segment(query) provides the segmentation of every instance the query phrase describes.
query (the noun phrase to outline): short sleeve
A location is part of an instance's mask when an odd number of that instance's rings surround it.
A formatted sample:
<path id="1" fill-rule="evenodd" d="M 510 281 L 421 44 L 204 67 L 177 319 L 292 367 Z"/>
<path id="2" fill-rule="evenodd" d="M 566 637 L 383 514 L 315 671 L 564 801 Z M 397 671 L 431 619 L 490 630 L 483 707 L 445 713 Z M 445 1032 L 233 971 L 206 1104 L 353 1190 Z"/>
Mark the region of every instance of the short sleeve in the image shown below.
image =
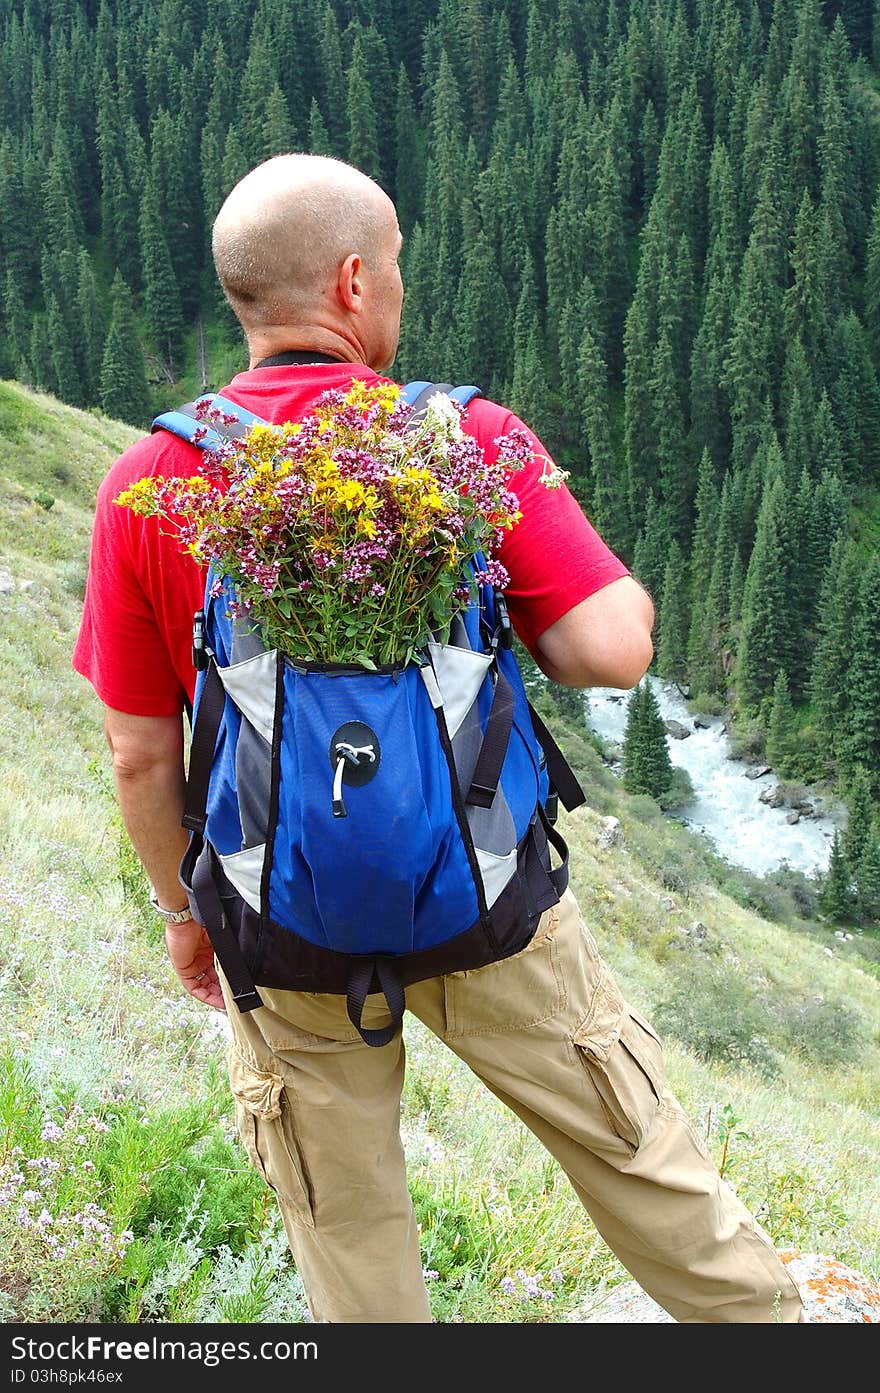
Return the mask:
<path id="1" fill-rule="evenodd" d="M 72 657 L 73 667 L 91 683 L 100 699 L 109 707 L 135 715 L 162 716 L 178 714 L 192 695 L 194 679 L 189 652 L 193 611 L 199 606 L 203 592 L 202 573 L 159 518 L 140 518 L 113 500 L 131 481 L 150 472 L 172 474 L 182 472 L 172 450 L 167 453 L 167 468 L 156 467 L 155 437 L 138 443 L 118 459 L 99 489 L 92 534 L 89 565 L 81 624 Z"/>
<path id="2" fill-rule="evenodd" d="M 531 462 L 510 475 L 510 486 L 519 501 L 522 518 L 505 536 L 498 556 L 511 578 L 505 595 L 513 626 L 525 645 L 533 652 L 540 635 L 572 608 L 609 583 L 631 574 L 625 563 L 605 543 L 565 484 L 553 489 L 541 482 L 541 475 L 555 463 L 541 441 L 517 416 L 489 402 L 475 401 L 470 408 L 466 424 L 488 454 L 491 449 L 497 457 L 496 437 L 516 429 L 525 433 L 534 452 Z"/>

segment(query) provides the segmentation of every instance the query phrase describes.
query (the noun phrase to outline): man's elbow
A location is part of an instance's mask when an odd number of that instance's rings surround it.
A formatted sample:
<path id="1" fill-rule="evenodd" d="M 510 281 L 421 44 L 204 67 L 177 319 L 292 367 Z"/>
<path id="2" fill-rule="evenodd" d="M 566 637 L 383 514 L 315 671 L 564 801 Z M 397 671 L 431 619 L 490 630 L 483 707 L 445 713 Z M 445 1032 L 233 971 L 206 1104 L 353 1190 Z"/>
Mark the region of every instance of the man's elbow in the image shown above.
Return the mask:
<path id="1" fill-rule="evenodd" d="M 647 671 L 653 659 L 654 649 L 650 631 L 640 630 L 630 636 L 627 642 L 621 646 L 620 652 L 613 657 L 610 664 L 612 675 L 600 685 L 629 690 L 638 684 Z"/>
<path id="2" fill-rule="evenodd" d="M 628 630 L 609 637 L 609 642 L 601 647 L 595 645 L 585 654 L 580 668 L 578 685 L 629 690 L 636 686 L 648 670 L 654 655 L 654 650 L 650 630 L 635 626 Z"/>
<path id="3" fill-rule="evenodd" d="M 105 714 L 104 733 L 109 747 L 113 772 L 116 781 L 130 786 L 140 780 L 153 778 L 157 772 L 181 768 L 183 756 L 182 725 L 180 718 L 150 718 L 130 716 L 107 709 Z"/>
<path id="4" fill-rule="evenodd" d="M 633 626 L 625 630 L 619 630 L 600 645 L 594 641 L 582 644 L 557 645 L 552 656 L 539 648 L 536 658 L 544 674 L 558 684 L 578 688 L 606 687 L 625 690 L 635 687 L 644 675 L 653 659 L 654 651 L 650 629 Z"/>

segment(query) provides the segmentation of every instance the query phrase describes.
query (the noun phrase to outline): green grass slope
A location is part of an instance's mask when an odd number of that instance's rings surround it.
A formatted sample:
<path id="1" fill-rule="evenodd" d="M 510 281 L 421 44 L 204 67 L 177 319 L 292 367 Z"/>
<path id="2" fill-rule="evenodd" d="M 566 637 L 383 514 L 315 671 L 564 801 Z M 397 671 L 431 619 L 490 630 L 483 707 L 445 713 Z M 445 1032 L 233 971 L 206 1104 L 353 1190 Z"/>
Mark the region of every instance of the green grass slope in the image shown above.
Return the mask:
<path id="1" fill-rule="evenodd" d="M 236 1142 L 224 1074 L 222 1020 L 183 996 L 165 960 L 137 866 L 114 811 L 97 700 L 69 665 L 79 615 L 95 489 L 111 460 L 137 433 L 9 383 L 0 383 L 0 567 L 15 583 L 0 605 L 0 1320 L 145 1321 L 302 1320 L 306 1311 L 270 1198 Z M 591 805 L 564 820 L 581 908 L 630 1000 L 664 1027 L 668 1074 L 726 1174 L 780 1246 L 827 1252 L 880 1279 L 877 1154 L 880 1110 L 880 993 L 877 942 L 814 921 L 769 919 L 744 906 L 747 885 L 645 799 L 626 799 L 575 722 L 566 728 L 568 751 L 585 778 Z M 560 1320 L 599 1283 L 625 1275 L 599 1239 L 558 1169 L 520 1124 L 417 1022 L 407 1021 L 409 1066 L 402 1123 L 436 1319 L 490 1322 Z M 623 845 L 606 850 L 596 842 L 603 814 L 621 818 Z"/>

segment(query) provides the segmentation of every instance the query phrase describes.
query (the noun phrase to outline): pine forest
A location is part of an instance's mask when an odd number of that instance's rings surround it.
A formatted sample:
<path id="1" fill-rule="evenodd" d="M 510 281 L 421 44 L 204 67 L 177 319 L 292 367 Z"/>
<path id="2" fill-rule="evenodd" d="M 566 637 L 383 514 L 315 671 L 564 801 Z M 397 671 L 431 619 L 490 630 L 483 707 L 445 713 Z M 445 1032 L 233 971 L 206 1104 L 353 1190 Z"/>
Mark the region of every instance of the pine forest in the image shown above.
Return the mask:
<path id="1" fill-rule="evenodd" d="M 836 894 L 868 923 L 880 912 L 880 642 L 880 1 L 862 0 L 411 0 L 0 0 L 0 374 L 144 428 L 154 412 L 224 382 L 245 363 L 241 335 L 218 290 L 210 257 L 210 224 L 227 191 L 254 163 L 288 149 L 333 154 L 367 171 L 395 198 L 403 231 L 406 298 L 396 376 L 474 383 L 527 419 L 562 466 L 589 517 L 651 593 L 657 610 L 654 670 L 754 732 L 782 777 L 831 781 L 850 806 L 849 832 L 834 849 Z"/>

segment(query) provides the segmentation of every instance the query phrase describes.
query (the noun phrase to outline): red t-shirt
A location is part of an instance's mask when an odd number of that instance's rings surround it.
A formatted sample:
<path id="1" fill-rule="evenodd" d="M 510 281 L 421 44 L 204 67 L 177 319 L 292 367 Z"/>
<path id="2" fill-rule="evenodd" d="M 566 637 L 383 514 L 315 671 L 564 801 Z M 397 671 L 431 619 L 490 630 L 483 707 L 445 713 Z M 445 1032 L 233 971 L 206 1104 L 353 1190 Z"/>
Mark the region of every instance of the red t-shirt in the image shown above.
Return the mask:
<path id="1" fill-rule="evenodd" d="M 192 617 L 203 604 L 205 573 L 180 546 L 170 525 L 156 518 L 142 519 L 112 500 L 129 485 L 144 476 L 187 476 L 201 469 L 201 451 L 167 432 L 161 430 L 135 443 L 116 460 L 99 488 L 82 622 L 73 655 L 73 667 L 91 682 L 100 698 L 108 707 L 134 715 L 163 716 L 181 713 L 186 699 L 192 700 L 195 678 L 191 659 Z M 544 460 L 540 457 L 511 476 L 511 485 L 519 500 L 522 518 L 506 536 L 498 556 L 512 578 L 506 595 L 511 621 L 526 646 L 534 652 L 538 636 L 571 608 L 608 583 L 631 573 L 595 532 L 568 489 L 549 490 L 539 482 Z M 346 389 L 354 377 L 376 382 L 376 373 L 362 365 L 326 363 L 262 368 L 239 373 L 221 394 L 274 424 L 305 417 L 321 392 L 331 388 Z M 478 397 L 469 405 L 463 425 L 492 459 L 498 454 L 494 439 L 517 426 L 528 431 L 538 458 L 549 452 L 510 410 Z"/>

